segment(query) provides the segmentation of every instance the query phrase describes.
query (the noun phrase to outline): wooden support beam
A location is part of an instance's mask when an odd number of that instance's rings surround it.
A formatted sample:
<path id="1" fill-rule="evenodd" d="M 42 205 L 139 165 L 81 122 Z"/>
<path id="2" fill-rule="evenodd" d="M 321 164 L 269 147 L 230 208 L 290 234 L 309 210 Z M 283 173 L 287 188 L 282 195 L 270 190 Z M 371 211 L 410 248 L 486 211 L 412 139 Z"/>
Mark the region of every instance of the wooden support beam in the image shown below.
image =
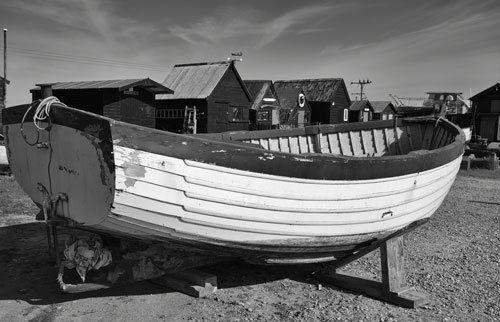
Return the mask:
<path id="1" fill-rule="evenodd" d="M 194 297 L 206 297 L 216 292 L 217 288 L 217 277 L 213 275 L 194 269 L 190 269 L 185 271 L 175 273 L 162 276 L 153 280 L 153 282 Z"/>
<path id="2" fill-rule="evenodd" d="M 415 308 L 428 302 L 428 294 L 418 292 L 412 287 L 405 286 L 403 243 L 403 235 L 414 229 L 428 220 L 422 220 L 414 223 L 398 231 L 383 239 L 376 241 L 355 253 L 340 260 L 333 264 L 333 272 L 324 272 L 317 274 L 317 278 L 327 283 L 374 298 L 404 307 Z M 337 269 L 377 249 L 380 248 L 380 254 L 382 273 L 382 282 L 377 281 L 370 279 L 358 277 L 345 272 L 339 273 Z"/>

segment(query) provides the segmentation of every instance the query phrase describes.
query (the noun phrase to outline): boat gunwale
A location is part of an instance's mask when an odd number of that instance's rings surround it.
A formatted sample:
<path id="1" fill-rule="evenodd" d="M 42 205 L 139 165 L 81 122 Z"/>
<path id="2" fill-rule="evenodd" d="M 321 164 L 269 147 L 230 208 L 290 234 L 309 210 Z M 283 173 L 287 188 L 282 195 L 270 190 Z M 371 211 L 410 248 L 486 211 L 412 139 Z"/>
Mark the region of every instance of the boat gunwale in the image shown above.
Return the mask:
<path id="1" fill-rule="evenodd" d="M 235 131 L 218 134 L 187 135 L 157 130 L 119 121 L 103 116 L 56 104 L 52 106 L 51 117 L 52 123 L 77 129 L 87 134 L 119 146 L 132 147 L 137 150 L 159 154 L 190 161 L 212 164 L 232 169 L 303 179 L 334 180 L 362 180 L 392 177 L 421 172 L 446 164 L 462 155 L 465 142 L 465 136 L 459 127 L 445 119 L 430 117 L 420 117 L 405 119 L 365 122 L 346 124 L 321 125 L 285 130 L 254 131 L 259 135 L 266 133 L 312 133 L 327 129 L 329 134 L 340 129 L 367 129 L 388 127 L 407 122 L 435 122 L 436 126 L 443 126 L 447 131 L 456 132 L 453 142 L 438 148 L 414 154 L 366 157 L 319 153 L 300 154 L 267 150 L 253 144 L 224 139 L 225 135 L 234 135 Z M 30 105 L 19 105 L 4 109 L 3 114 L 4 125 L 20 123 Z M 315 162 L 313 171 L 304 163 Z M 240 135 L 252 132 L 236 132 Z M 29 118 L 34 109 L 26 116 Z M 215 139 L 218 135 L 223 139 Z M 383 169 L 388 166 L 392 169 Z"/>

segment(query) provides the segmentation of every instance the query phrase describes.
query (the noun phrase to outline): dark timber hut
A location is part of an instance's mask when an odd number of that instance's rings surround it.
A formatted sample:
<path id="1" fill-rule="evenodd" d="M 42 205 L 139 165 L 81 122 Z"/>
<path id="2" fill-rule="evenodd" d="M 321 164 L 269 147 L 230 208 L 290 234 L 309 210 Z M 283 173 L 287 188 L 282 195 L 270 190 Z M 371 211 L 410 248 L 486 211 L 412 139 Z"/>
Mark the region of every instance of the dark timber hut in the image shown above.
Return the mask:
<path id="1" fill-rule="evenodd" d="M 351 102 L 344 80 L 341 78 L 326 78 L 322 79 L 311 79 L 289 80 L 282 80 L 274 82 L 276 89 L 289 87 L 301 89 L 307 98 L 311 108 L 311 124 L 326 124 L 347 123 L 349 116 L 349 109 Z"/>
<path id="2" fill-rule="evenodd" d="M 251 130 L 264 130 L 274 128 L 279 125 L 279 115 L 280 103 L 273 84 L 271 80 L 244 80 L 244 83 L 253 99 L 253 102 L 250 108 L 250 114 L 249 114 Z"/>
<path id="3" fill-rule="evenodd" d="M 310 124 L 310 116 L 311 112 L 310 105 L 305 95 L 301 89 L 295 88 L 278 88 L 277 91 L 281 106 L 280 115 L 280 124 L 283 127 L 302 127 L 306 126 Z"/>
<path id="4" fill-rule="evenodd" d="M 148 78 L 141 79 L 106 80 L 94 81 L 62 82 L 52 83 L 52 95 L 56 97 L 62 102 L 69 106 L 97 114 L 112 118 L 116 120 L 152 128 L 156 128 L 155 112 L 156 108 L 155 95 L 162 93 L 172 93 L 172 90 Z M 33 100 L 41 99 L 42 95 L 40 88 L 34 88 L 30 90 Z"/>
<path id="5" fill-rule="evenodd" d="M 353 102 L 351 106 L 349 108 L 349 122 L 364 122 L 371 121 L 373 118 L 373 108 L 371 104 L 368 100 L 360 100 L 362 101 L 357 101 Z"/>
<path id="6" fill-rule="evenodd" d="M 382 120 L 393 119 L 396 113 L 396 109 L 392 102 L 388 101 L 370 101 L 370 103 L 373 108 L 373 120 Z"/>
<path id="7" fill-rule="evenodd" d="M 486 139 L 490 142 L 500 142 L 500 83 L 496 83 L 496 84 L 471 97 L 473 114 L 474 134 Z"/>
<path id="8" fill-rule="evenodd" d="M 174 94 L 157 95 L 158 111 L 158 128 L 174 132 L 185 132 L 186 116 L 192 112 L 191 117 L 196 119 L 196 133 L 215 133 L 227 131 L 244 130 L 249 130 L 249 110 L 253 100 L 236 69 L 234 61 L 225 61 L 221 62 L 213 62 L 175 65 L 162 84 L 174 90 Z M 192 114 L 196 110 L 196 117 Z"/>

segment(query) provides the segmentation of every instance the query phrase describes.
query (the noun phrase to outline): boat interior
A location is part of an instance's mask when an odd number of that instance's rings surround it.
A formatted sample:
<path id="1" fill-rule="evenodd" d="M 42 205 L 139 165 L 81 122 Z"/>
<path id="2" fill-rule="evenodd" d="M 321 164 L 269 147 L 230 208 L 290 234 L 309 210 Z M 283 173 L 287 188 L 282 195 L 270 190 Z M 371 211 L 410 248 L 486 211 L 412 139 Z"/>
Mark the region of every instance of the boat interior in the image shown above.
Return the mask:
<path id="1" fill-rule="evenodd" d="M 429 118 L 417 118 L 415 119 L 403 119 L 344 124 L 307 126 L 302 128 L 256 131 L 251 131 L 230 132 L 206 135 L 212 138 L 242 142 L 257 145 L 266 150 L 297 154 L 334 154 L 358 157 L 372 157 L 402 155 L 436 149 L 447 145 L 454 141 L 458 133 L 457 129 L 443 119 Z"/>

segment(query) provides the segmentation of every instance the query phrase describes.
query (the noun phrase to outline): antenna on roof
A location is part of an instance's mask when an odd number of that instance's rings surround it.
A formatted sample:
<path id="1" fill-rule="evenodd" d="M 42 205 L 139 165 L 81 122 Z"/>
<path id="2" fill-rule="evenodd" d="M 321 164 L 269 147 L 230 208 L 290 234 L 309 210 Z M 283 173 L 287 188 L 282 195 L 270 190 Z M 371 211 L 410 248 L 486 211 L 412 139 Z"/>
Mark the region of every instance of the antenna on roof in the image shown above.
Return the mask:
<path id="1" fill-rule="evenodd" d="M 232 52 L 230 57 L 227 58 L 227 61 L 230 62 L 238 61 L 241 62 L 243 61 L 243 55 L 242 51 L 238 51 L 236 52 Z"/>

